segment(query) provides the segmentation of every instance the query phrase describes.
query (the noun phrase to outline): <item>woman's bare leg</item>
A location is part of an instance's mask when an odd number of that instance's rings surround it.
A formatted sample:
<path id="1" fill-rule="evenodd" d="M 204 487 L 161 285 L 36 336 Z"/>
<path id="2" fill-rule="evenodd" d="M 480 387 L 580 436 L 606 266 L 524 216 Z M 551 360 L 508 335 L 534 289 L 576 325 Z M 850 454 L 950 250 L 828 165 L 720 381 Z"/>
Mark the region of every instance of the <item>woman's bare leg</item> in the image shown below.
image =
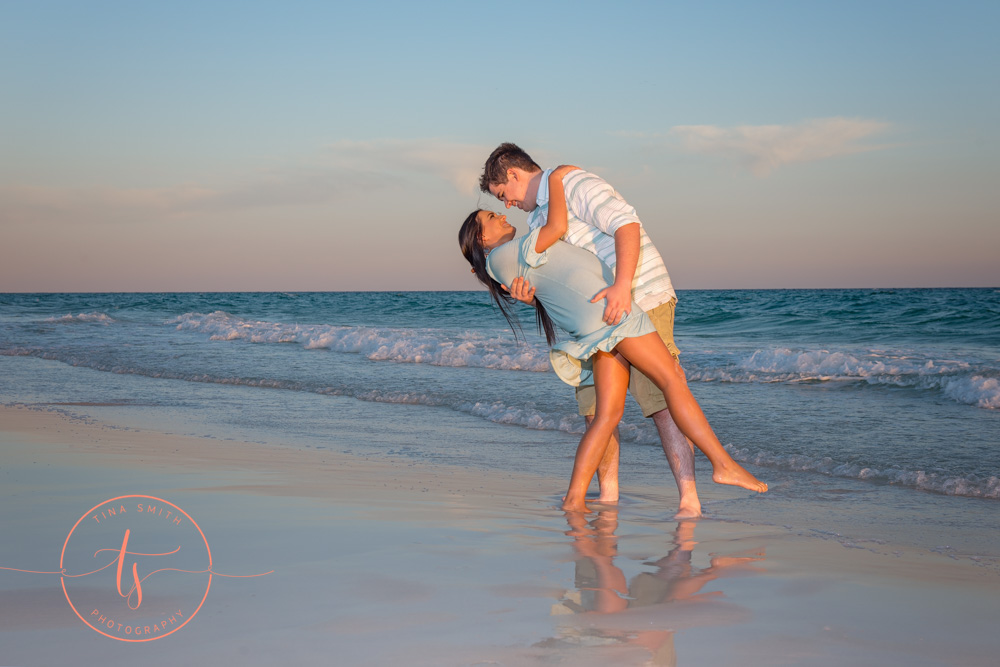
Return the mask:
<path id="1" fill-rule="evenodd" d="M 629 378 L 629 366 L 614 355 L 599 351 L 593 358 L 593 371 L 597 398 L 595 415 L 582 438 L 577 451 L 569 487 L 562 506 L 563 510 L 589 512 L 585 504 L 586 492 L 607 448 L 612 432 L 622 417 Z"/>
<path id="2" fill-rule="evenodd" d="M 598 501 L 605 503 L 617 503 L 619 499 L 619 469 L 620 439 L 619 430 L 617 426 L 613 431 L 604 455 L 598 467 L 597 474 L 599 489 Z M 587 425 L 593 420 L 593 416 L 586 416 Z"/>
<path id="3" fill-rule="evenodd" d="M 624 339 L 616 348 L 627 360 L 655 383 L 663 391 L 671 415 L 679 428 L 709 459 L 713 467 L 713 480 L 718 483 L 734 485 L 760 492 L 767 491 L 767 485 L 757 479 L 736 462 L 725 450 L 715 435 L 696 400 L 683 380 L 677 373 L 673 358 L 657 334 L 652 333 L 640 337 Z"/>

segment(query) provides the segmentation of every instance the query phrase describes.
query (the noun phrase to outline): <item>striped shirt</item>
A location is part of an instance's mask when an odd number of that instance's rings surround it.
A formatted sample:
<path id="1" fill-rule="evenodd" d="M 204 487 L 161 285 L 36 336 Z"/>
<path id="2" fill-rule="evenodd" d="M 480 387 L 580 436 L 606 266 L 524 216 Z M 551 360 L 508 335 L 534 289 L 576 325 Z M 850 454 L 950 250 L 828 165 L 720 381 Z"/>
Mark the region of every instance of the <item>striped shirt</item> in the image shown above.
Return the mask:
<path id="1" fill-rule="evenodd" d="M 596 175 L 576 169 L 565 176 L 563 182 L 567 200 L 568 228 L 563 240 L 593 253 L 614 270 L 616 263 L 614 233 L 623 226 L 634 222 L 640 225 L 640 249 L 638 263 L 632 285 L 633 299 L 643 310 L 648 311 L 677 297 L 661 257 L 643 228 L 635 210 L 605 181 Z M 545 224 L 547 217 L 549 194 L 548 178 L 552 170 L 545 170 L 542 175 L 537 194 L 537 207 L 528 215 L 528 226 L 531 231 Z"/>

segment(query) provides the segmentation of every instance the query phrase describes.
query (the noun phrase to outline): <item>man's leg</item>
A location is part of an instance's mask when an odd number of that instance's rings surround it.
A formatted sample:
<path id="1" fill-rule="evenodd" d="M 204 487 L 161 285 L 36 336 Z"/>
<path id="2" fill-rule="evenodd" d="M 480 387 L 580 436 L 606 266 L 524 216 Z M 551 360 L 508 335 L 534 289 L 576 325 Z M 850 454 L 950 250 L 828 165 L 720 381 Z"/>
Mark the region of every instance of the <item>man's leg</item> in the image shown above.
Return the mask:
<path id="1" fill-rule="evenodd" d="M 674 476 L 679 495 L 679 509 L 674 518 L 683 519 L 701 516 L 701 505 L 696 486 L 694 467 L 694 448 L 674 422 L 666 408 L 666 400 L 662 393 L 650 380 L 633 368 L 630 383 L 630 391 L 642 409 L 644 415 L 652 419 L 656 427 L 669 466 Z M 664 343 L 674 357 L 678 374 L 684 379 L 684 371 L 676 357 L 680 353 L 673 340 L 674 300 L 651 310 L 647 313 Z"/>
<path id="2" fill-rule="evenodd" d="M 694 468 L 694 446 L 681 432 L 672 419 L 668 410 L 664 409 L 652 415 L 651 417 L 657 429 L 668 464 L 674 476 L 679 495 L 679 509 L 673 518 L 678 519 L 701 517 L 701 504 L 697 492 Z"/>

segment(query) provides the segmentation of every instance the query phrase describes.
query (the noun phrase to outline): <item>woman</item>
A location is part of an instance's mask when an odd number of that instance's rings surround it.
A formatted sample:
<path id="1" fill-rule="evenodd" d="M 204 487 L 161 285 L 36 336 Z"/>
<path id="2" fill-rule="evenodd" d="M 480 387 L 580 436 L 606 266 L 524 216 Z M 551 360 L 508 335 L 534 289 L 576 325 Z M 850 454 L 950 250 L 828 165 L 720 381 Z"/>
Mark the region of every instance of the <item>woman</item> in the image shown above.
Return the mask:
<path id="1" fill-rule="evenodd" d="M 670 413 L 680 429 L 711 461 L 714 481 L 764 493 L 768 487 L 736 463 L 722 447 L 647 315 L 633 302 L 632 313 L 615 326 L 603 323 L 604 304 L 589 302 L 593 295 L 613 282 L 613 273 L 595 255 L 559 240 L 567 229 L 567 212 L 562 176 L 576 167 L 560 167 L 549 176 L 550 196 L 546 224 L 515 241 L 515 230 L 502 215 L 479 209 L 468 216 L 459 233 L 459 244 L 476 277 L 489 289 L 491 295 L 517 334 L 510 299 L 503 288 L 520 275 L 534 285 L 538 321 L 552 347 L 550 358 L 558 376 L 572 386 L 593 380 L 597 396 L 596 414 L 580 442 L 563 510 L 588 511 L 584 497 L 613 431 L 622 416 L 631 363 L 653 381 L 665 395 Z M 567 331 L 572 339 L 555 343 L 552 322 Z"/>

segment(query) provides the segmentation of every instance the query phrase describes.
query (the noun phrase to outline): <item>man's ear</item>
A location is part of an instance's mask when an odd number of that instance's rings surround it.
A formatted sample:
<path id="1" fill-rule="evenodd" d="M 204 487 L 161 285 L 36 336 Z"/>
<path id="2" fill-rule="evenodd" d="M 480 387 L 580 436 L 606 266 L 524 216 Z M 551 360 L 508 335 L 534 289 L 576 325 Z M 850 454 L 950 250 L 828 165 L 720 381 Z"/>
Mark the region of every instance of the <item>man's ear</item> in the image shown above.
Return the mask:
<path id="1" fill-rule="evenodd" d="M 512 168 L 508 168 L 506 173 L 507 175 L 508 182 L 513 180 L 514 181 L 519 181 L 518 176 L 516 171 Z"/>

